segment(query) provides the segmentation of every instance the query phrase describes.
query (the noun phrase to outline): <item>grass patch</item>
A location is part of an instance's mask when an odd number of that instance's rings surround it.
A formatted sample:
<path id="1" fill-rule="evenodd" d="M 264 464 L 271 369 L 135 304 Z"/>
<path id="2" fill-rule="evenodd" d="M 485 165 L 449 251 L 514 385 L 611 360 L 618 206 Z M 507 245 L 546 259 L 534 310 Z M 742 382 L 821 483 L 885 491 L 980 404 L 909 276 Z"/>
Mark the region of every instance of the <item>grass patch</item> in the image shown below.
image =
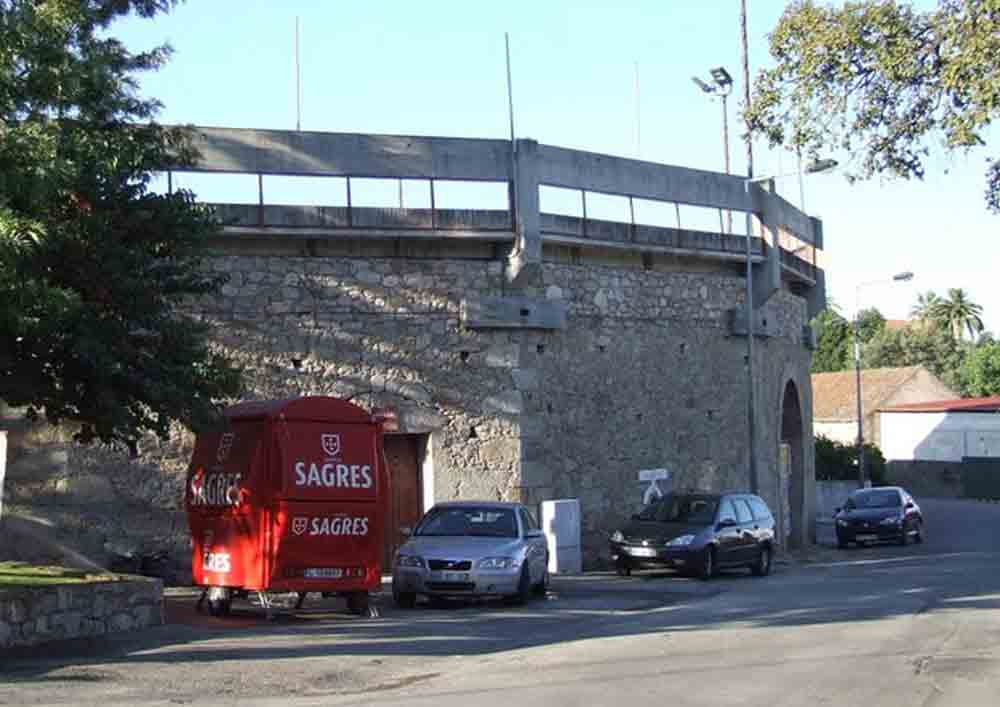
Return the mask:
<path id="1" fill-rule="evenodd" d="M 61 584 L 75 584 L 88 582 L 113 580 L 115 576 L 107 574 L 96 574 L 83 570 L 54 566 L 44 566 L 34 565 L 22 562 L 0 562 L 0 589 L 29 586 L 41 586 Z"/>

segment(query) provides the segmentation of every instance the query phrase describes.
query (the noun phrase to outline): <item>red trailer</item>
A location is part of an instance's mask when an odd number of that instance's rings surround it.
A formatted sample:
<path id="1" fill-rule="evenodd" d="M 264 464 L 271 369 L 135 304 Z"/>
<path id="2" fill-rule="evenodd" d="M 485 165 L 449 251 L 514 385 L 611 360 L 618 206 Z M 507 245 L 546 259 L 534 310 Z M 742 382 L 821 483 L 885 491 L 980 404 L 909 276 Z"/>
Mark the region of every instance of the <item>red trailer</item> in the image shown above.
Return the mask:
<path id="1" fill-rule="evenodd" d="M 384 525 L 390 499 L 380 420 L 350 402 L 328 397 L 307 397 L 289 400 L 241 403 L 227 410 L 225 428 L 198 435 L 189 471 L 186 495 L 187 514 L 192 538 L 194 582 L 205 589 L 199 604 L 207 598 L 210 614 L 227 615 L 232 598 L 256 591 L 270 617 L 270 593 L 298 593 L 298 608 L 308 592 L 344 595 L 352 612 L 369 613 L 369 593 L 380 588 Z"/>

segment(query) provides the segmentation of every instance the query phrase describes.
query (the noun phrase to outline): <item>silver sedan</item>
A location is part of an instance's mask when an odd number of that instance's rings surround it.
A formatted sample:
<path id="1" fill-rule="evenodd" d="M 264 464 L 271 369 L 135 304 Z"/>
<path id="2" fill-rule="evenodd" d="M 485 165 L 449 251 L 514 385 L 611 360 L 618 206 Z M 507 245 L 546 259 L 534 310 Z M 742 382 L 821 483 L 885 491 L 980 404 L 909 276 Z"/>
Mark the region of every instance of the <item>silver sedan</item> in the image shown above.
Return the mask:
<path id="1" fill-rule="evenodd" d="M 418 595 L 433 596 L 474 596 L 501 595 L 522 603 L 533 593 L 543 595 L 548 587 L 548 552 L 544 535 L 531 514 L 522 504 L 512 503 L 467 501 L 437 504 L 425 514 L 410 538 L 399 550 L 393 568 L 393 598 L 398 607 L 412 608 Z"/>

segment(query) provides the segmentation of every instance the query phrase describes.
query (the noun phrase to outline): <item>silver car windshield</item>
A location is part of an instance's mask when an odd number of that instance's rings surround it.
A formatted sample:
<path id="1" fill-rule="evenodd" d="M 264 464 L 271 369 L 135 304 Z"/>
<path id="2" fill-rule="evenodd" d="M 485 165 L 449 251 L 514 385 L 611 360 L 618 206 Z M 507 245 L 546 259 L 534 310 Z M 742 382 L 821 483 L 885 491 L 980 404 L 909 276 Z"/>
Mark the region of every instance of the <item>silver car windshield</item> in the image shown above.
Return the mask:
<path id="1" fill-rule="evenodd" d="M 511 509 L 469 506 L 432 509 L 420 524 L 414 533 L 415 536 L 461 536 L 518 538 L 517 524 L 514 513 Z"/>

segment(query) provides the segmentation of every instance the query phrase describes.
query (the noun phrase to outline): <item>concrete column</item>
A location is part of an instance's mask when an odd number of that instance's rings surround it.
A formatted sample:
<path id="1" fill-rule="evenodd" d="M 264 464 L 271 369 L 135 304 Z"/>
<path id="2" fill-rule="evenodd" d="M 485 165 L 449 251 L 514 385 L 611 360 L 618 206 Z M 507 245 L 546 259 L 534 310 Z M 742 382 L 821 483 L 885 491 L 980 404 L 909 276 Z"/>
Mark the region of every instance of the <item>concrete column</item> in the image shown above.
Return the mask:
<path id="1" fill-rule="evenodd" d="M 542 247 L 540 225 L 538 152 L 538 142 L 528 139 L 517 139 L 514 157 L 515 191 L 515 207 L 516 211 L 515 226 L 515 247 L 508 259 L 506 271 L 508 282 L 518 286 L 531 284 L 541 273 Z"/>
<path id="2" fill-rule="evenodd" d="M 761 232 L 766 244 L 766 260 L 760 269 L 755 273 L 754 282 L 754 301 L 757 308 L 762 307 L 773 294 L 781 289 L 781 265 L 778 233 L 776 224 L 780 222 L 772 201 L 772 194 L 774 190 L 774 180 L 769 180 L 760 184 L 762 197 L 759 203 L 755 203 L 755 210 L 760 216 Z"/>

